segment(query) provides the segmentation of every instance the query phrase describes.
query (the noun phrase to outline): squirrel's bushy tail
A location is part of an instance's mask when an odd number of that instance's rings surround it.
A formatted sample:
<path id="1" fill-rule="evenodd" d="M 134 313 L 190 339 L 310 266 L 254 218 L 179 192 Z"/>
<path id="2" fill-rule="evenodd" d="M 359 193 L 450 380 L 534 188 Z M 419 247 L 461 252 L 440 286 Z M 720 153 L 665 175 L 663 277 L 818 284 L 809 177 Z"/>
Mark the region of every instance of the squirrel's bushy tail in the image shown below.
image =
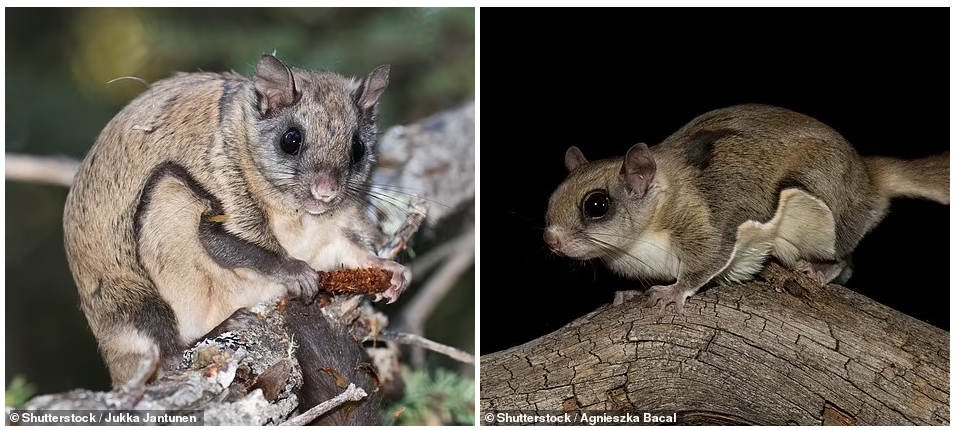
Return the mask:
<path id="1" fill-rule="evenodd" d="M 916 159 L 907 160 L 883 157 L 865 157 L 864 160 L 870 176 L 879 193 L 887 198 L 898 197 L 915 197 L 933 200 L 948 206 L 950 199 L 950 190 L 949 186 L 950 178 L 950 156 L 948 151 L 942 154 Z"/>

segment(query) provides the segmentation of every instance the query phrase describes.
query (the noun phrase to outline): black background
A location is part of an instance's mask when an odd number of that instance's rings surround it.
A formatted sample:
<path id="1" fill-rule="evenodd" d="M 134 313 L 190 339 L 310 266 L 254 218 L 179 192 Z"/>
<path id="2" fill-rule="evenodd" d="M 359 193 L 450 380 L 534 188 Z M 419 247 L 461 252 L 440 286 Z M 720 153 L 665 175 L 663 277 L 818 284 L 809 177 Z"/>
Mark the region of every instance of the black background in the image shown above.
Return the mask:
<path id="1" fill-rule="evenodd" d="M 862 155 L 923 156 L 949 149 L 949 9 L 885 9 L 659 10 L 655 9 L 522 11 L 483 8 L 482 25 L 481 157 L 482 293 L 481 354 L 517 345 L 553 331 L 611 300 L 615 290 L 639 287 L 641 282 L 619 278 L 597 262 L 578 262 L 550 254 L 542 239 L 547 198 L 566 175 L 562 158 L 568 146 L 578 145 L 590 160 L 621 155 L 634 143 L 657 144 L 692 118 L 709 110 L 749 102 L 777 105 L 813 116 L 843 134 Z M 930 201 L 895 200 L 886 219 L 862 241 L 854 254 L 855 274 L 848 286 L 891 307 L 947 330 L 949 326 L 949 208 Z"/>

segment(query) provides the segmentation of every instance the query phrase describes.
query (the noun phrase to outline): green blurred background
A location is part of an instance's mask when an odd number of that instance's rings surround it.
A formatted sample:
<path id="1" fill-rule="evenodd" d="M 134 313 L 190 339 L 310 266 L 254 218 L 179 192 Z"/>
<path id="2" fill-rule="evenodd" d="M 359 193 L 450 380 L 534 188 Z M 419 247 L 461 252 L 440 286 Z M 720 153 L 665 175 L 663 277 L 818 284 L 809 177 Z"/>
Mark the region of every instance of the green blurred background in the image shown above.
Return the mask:
<path id="1" fill-rule="evenodd" d="M 132 75 L 153 82 L 178 71 L 233 71 L 250 76 L 261 54 L 274 52 L 290 66 L 327 70 L 360 77 L 384 62 L 392 65 L 390 84 L 381 101 L 381 129 L 415 121 L 475 97 L 474 8 L 338 9 L 6 9 L 6 152 L 82 158 L 108 120 L 143 89 L 142 83 L 127 79 L 106 85 L 113 78 Z M 62 239 L 62 207 L 67 191 L 65 187 L 6 182 L 6 386 L 20 374 L 42 394 L 75 388 L 108 389 L 108 377 L 82 313 L 65 257 Z M 474 353 L 474 287 L 472 270 L 469 284 L 456 288 L 430 320 L 426 336 Z M 455 366 L 431 355 L 430 367 Z"/>

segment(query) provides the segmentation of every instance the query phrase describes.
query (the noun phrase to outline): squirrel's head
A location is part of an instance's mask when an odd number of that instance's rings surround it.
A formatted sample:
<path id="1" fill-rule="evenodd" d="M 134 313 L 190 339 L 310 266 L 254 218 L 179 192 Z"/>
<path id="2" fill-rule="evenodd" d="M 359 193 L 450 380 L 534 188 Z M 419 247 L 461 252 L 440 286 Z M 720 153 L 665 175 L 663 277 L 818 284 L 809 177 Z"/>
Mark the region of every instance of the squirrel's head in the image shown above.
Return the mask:
<path id="1" fill-rule="evenodd" d="M 331 73 L 313 72 L 290 68 L 272 55 L 264 55 L 258 64 L 253 81 L 254 95 L 248 140 L 256 168 L 278 193 L 290 198 L 297 207 L 316 215 L 331 211 L 346 200 L 363 202 L 369 186 L 368 181 L 376 159 L 378 100 L 388 84 L 389 66 L 381 65 L 360 81 Z"/>
<path id="2" fill-rule="evenodd" d="M 544 238 L 550 249 L 559 255 L 577 259 L 608 258 L 618 258 L 625 254 L 642 232 L 647 228 L 659 194 L 659 186 L 656 177 L 656 165 L 651 152 L 646 145 L 641 143 L 633 146 L 625 157 L 600 160 L 589 162 L 577 147 L 570 147 L 565 155 L 565 166 L 570 174 L 551 195 L 546 215 L 546 227 Z"/>

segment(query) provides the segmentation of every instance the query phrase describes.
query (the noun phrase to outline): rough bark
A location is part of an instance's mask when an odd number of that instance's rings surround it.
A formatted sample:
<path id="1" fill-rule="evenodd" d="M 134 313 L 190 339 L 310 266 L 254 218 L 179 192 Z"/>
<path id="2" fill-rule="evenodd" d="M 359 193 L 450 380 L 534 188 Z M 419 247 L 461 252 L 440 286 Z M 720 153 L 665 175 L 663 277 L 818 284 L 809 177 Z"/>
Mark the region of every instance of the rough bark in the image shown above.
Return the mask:
<path id="1" fill-rule="evenodd" d="M 949 333 L 891 309 L 836 284 L 819 289 L 803 277 L 771 263 L 758 280 L 744 284 L 716 286 L 688 300 L 684 316 L 663 315 L 656 309 L 644 308 L 640 297 L 621 306 L 604 306 L 553 333 L 514 348 L 481 357 L 481 417 L 485 425 L 487 413 L 506 412 L 530 413 L 596 411 L 629 411 L 676 415 L 678 424 L 715 424 L 808 425 L 831 424 L 883 425 L 949 425 Z"/>
<path id="2" fill-rule="evenodd" d="M 456 108 L 439 113 L 410 125 L 392 127 L 380 139 L 380 156 L 378 166 L 373 177 L 373 183 L 384 186 L 388 191 L 399 195 L 413 193 L 432 203 L 428 209 L 428 222 L 432 224 L 466 203 L 474 201 L 476 180 L 475 105 L 472 100 Z"/>
<path id="3" fill-rule="evenodd" d="M 133 383 L 111 392 L 94 392 L 80 389 L 65 393 L 37 396 L 17 411 L 123 411 L 180 414 L 200 416 L 205 425 L 255 425 L 278 424 L 291 417 L 299 402 L 296 394 L 303 381 L 300 367 L 295 357 L 294 341 L 286 329 L 282 304 L 260 304 L 251 310 L 259 315 L 259 322 L 240 329 L 225 332 L 214 338 L 205 340 L 184 352 L 179 366 L 157 380 L 146 384 Z M 334 320 L 346 324 L 364 314 L 364 318 L 376 318 L 370 306 L 360 307 L 360 296 L 344 296 L 323 310 Z M 370 355 L 381 357 L 389 348 L 369 348 Z M 398 359 L 392 354 L 389 359 Z"/>

